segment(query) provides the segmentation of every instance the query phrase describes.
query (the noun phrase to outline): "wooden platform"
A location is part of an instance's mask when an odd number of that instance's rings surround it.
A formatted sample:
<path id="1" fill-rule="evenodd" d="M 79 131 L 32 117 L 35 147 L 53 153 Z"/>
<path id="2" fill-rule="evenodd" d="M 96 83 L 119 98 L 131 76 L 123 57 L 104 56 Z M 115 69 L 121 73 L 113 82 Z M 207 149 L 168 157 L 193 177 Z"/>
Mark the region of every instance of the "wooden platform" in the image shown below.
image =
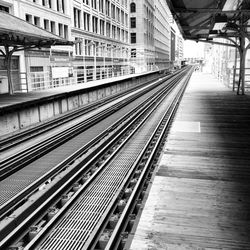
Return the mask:
<path id="1" fill-rule="evenodd" d="M 199 73 L 194 73 L 187 88 L 173 123 L 160 160 L 158 169 L 156 174 L 138 226 L 129 249 L 136 250 L 209 249 L 250 249 L 250 95 L 238 96 L 225 87 L 210 75 Z"/>

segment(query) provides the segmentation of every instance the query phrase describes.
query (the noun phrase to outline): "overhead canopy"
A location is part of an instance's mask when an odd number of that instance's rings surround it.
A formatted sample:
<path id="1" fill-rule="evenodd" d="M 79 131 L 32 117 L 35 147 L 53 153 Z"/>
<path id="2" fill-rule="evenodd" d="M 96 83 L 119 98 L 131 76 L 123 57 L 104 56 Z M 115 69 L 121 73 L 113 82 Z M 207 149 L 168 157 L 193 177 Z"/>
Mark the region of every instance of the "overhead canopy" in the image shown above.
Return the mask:
<path id="1" fill-rule="evenodd" d="M 53 45 L 73 45 L 73 42 L 71 42 L 42 29 L 23 20 L 7 13 L 0 11 L 0 45 L 4 48 L 0 48 L 0 52 L 5 59 L 5 64 L 7 71 L 8 81 L 9 95 L 14 93 L 13 83 L 11 77 L 11 58 L 13 53 L 17 51 L 30 49 L 35 48 L 50 47 Z"/>
<path id="2" fill-rule="evenodd" d="M 250 0 L 166 0 L 168 3 L 174 17 L 184 38 L 197 41 L 206 41 L 211 40 L 216 37 L 238 37 L 237 30 L 239 26 L 247 28 L 247 22 L 250 17 Z"/>
<path id="3" fill-rule="evenodd" d="M 67 40 L 62 38 L 42 29 L 23 20 L 7 13 L 0 11 L 0 46 L 17 46 L 28 47 L 34 45 L 44 47 L 54 45 L 72 45 L 73 43 Z"/>

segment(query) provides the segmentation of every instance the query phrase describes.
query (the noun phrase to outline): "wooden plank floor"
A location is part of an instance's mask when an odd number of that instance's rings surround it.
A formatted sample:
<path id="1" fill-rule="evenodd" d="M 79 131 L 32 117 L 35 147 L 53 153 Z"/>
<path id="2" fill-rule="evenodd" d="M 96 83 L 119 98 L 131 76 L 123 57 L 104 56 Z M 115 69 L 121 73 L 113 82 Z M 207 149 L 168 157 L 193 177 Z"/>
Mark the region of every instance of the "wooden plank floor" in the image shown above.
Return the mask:
<path id="1" fill-rule="evenodd" d="M 129 249 L 136 250 L 209 249 L 250 249 L 250 95 L 238 96 L 226 88 L 209 74 L 194 73 L 182 100 L 168 136 L 150 192 Z"/>

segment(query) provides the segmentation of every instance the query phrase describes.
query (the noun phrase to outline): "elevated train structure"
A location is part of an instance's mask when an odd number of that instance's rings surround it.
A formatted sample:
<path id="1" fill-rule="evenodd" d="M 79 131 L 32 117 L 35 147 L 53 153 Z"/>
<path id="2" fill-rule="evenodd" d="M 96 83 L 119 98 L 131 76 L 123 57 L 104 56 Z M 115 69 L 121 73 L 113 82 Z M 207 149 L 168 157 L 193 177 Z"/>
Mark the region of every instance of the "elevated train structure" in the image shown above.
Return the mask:
<path id="1" fill-rule="evenodd" d="M 237 94 L 241 93 L 245 94 L 245 67 L 246 55 L 249 48 L 249 28 L 250 10 L 249 1 L 245 0 L 224 0 L 216 1 L 212 0 L 198 1 L 179 0 L 175 1 L 167 0 L 173 15 L 179 27 L 184 39 L 192 40 L 193 41 L 220 45 L 234 47 L 239 54 L 240 62 L 239 76 Z M 226 40 L 230 42 L 225 42 Z"/>
<path id="2" fill-rule="evenodd" d="M 135 213 L 140 206 L 140 202 L 150 179 L 166 133 L 167 125 L 175 111 L 178 103 L 192 72 L 193 68 L 187 67 L 179 71 L 133 89 L 133 92 L 117 96 L 115 100 L 103 105 L 96 110 L 91 110 L 71 119 L 68 123 L 43 132 L 37 139 L 33 134 L 31 139 L 13 138 L 14 144 L 2 149 L 1 178 L 1 220 L 0 227 L 1 235 L 0 244 L 2 248 L 24 247 L 24 249 L 50 249 L 65 248 L 77 249 L 84 247 L 91 249 L 104 249 L 108 243 L 119 249 L 125 244 L 126 238 L 121 236 L 131 231 Z M 57 226 L 59 230 L 52 238 L 51 232 L 55 232 Z M 60 230 L 65 220 L 64 233 Z M 80 201 L 82 207 L 75 210 L 74 206 L 80 206 Z M 74 217 L 68 221 L 69 214 Z M 86 217 L 81 218 L 80 213 Z M 94 194 L 89 193 L 93 189 Z"/>
<path id="3" fill-rule="evenodd" d="M 133 250 L 144 249 L 249 249 L 250 241 L 249 234 L 250 160 L 248 151 L 250 138 L 248 126 L 250 120 L 249 111 L 249 95 L 237 96 L 216 81 L 200 73 L 193 74 L 195 67 L 183 64 L 173 72 L 157 71 L 115 79 L 111 81 L 97 82 L 95 86 L 87 86 L 70 91 L 58 92 L 43 96 L 27 95 L 26 100 L 21 102 L 18 95 L 9 97 L 7 106 L 4 99 L 0 100 L 1 123 L 6 126 L 2 130 L 0 147 L 0 249 L 87 249 L 102 250 L 129 249 Z M 247 24 L 250 17 L 248 1 L 197 1 L 175 1 L 167 0 L 172 12 L 182 31 L 184 38 L 204 42 L 226 45 L 216 39 L 221 37 L 230 41 L 229 45 L 237 48 L 241 56 L 241 66 L 238 93 L 245 94 L 244 79 L 244 58 L 248 48 L 244 38 L 248 39 Z M 213 31 L 216 22 L 226 21 L 226 29 Z M 33 120 L 23 129 L 22 122 L 33 115 Z M 13 130 L 8 131 L 10 122 Z"/>

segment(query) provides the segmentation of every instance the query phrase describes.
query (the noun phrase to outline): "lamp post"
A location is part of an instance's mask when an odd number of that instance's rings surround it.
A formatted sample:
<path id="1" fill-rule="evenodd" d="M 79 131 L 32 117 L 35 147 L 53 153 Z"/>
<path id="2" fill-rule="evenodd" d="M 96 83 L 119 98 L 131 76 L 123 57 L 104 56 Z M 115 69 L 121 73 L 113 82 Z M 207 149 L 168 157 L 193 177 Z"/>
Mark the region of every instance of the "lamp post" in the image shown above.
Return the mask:
<path id="1" fill-rule="evenodd" d="M 85 48 L 90 46 L 94 44 L 93 40 L 92 42 L 91 40 L 90 42 L 84 45 L 83 44 L 84 52 L 83 58 L 84 68 L 84 82 L 87 82 L 87 76 L 86 61 L 86 52 Z"/>
<path id="2" fill-rule="evenodd" d="M 104 78 L 106 78 L 106 66 L 105 59 L 107 47 L 107 45 L 104 45 L 103 56 L 103 60 L 104 74 Z"/>
<path id="3" fill-rule="evenodd" d="M 110 57 L 108 58 L 112 57 L 111 52 L 112 45 L 108 44 L 107 43 L 106 49 L 107 53 L 107 57 Z M 107 69 L 107 75 L 109 78 L 109 66 Z M 111 59 L 112 61 L 112 58 Z"/>
<path id="4" fill-rule="evenodd" d="M 127 59 L 127 52 L 126 55 L 123 55 L 124 50 L 125 51 L 129 51 L 129 48 L 122 48 L 121 52 L 122 50 L 122 55 L 123 69 L 123 74 L 121 75 L 125 75 L 125 70 L 126 72 L 125 67 L 125 56 Z"/>
<path id="5" fill-rule="evenodd" d="M 113 44 L 112 48 L 114 48 L 112 51 L 112 78 L 114 75 L 114 53 L 117 49 L 121 49 L 121 47 L 120 46 L 116 46 L 116 48 Z"/>
<path id="6" fill-rule="evenodd" d="M 106 47 L 105 46 L 104 44 L 97 46 L 96 47 L 96 43 L 94 43 L 94 48 L 95 48 L 94 52 L 95 52 L 94 58 L 94 62 L 95 74 L 95 79 L 93 80 L 96 80 L 97 76 L 96 78 L 97 74 L 97 49 L 102 47 Z M 104 58 L 104 66 L 105 64 L 105 56 Z"/>

